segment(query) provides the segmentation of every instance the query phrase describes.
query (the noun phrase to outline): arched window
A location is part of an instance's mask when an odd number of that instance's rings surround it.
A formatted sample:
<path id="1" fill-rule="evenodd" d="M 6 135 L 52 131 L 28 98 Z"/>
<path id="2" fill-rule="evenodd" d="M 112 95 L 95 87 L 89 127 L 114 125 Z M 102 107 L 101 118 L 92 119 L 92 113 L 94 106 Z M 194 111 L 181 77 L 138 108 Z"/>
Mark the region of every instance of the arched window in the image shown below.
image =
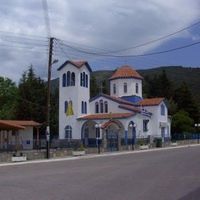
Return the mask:
<path id="1" fill-rule="evenodd" d="M 139 91 L 139 87 L 137 82 L 136 84 L 136 92 L 138 95 Z"/>
<path id="2" fill-rule="evenodd" d="M 75 86 L 75 73 L 73 71 L 71 74 L 71 86 Z"/>
<path id="3" fill-rule="evenodd" d="M 64 113 L 68 112 L 67 111 L 68 105 L 68 101 L 65 101 L 64 104 Z"/>
<path id="4" fill-rule="evenodd" d="M 65 127 L 65 139 L 72 139 L 72 127 L 68 125 Z"/>
<path id="5" fill-rule="evenodd" d="M 81 113 L 83 114 L 85 109 L 84 108 L 84 102 L 82 100 L 81 105 Z"/>
<path id="6" fill-rule="evenodd" d="M 127 93 L 127 83 L 124 83 L 124 93 Z"/>
<path id="7" fill-rule="evenodd" d="M 64 72 L 62 79 L 62 86 L 65 87 L 66 87 L 66 74 Z"/>
<path id="8" fill-rule="evenodd" d="M 81 72 L 80 77 L 80 86 L 84 86 L 82 85 L 83 81 L 83 74 Z"/>
<path id="9" fill-rule="evenodd" d="M 116 84 L 113 84 L 113 94 L 116 94 Z"/>
<path id="10" fill-rule="evenodd" d="M 104 111 L 103 106 L 103 100 L 100 100 L 100 113 L 103 113 L 103 109 Z"/>
<path id="11" fill-rule="evenodd" d="M 87 86 L 86 85 L 86 81 L 85 78 L 86 80 L 85 73 L 85 72 L 83 72 L 83 87 Z"/>
<path id="12" fill-rule="evenodd" d="M 106 100 L 104 103 L 105 114 L 106 113 L 108 113 L 108 104 Z"/>
<path id="13" fill-rule="evenodd" d="M 86 79 L 86 86 L 88 89 L 88 77 L 87 73 L 85 77 Z"/>
<path id="14" fill-rule="evenodd" d="M 85 114 L 87 114 L 87 102 L 84 102 Z"/>
<path id="15" fill-rule="evenodd" d="M 99 113 L 99 103 L 97 101 L 95 104 L 95 113 Z"/>
<path id="16" fill-rule="evenodd" d="M 67 73 L 67 86 L 71 86 L 70 85 L 71 80 L 70 82 L 71 77 L 71 74 L 69 70 Z"/>
<path id="17" fill-rule="evenodd" d="M 165 113 L 165 107 L 162 103 L 161 108 L 161 115 L 163 115 L 164 117 Z"/>

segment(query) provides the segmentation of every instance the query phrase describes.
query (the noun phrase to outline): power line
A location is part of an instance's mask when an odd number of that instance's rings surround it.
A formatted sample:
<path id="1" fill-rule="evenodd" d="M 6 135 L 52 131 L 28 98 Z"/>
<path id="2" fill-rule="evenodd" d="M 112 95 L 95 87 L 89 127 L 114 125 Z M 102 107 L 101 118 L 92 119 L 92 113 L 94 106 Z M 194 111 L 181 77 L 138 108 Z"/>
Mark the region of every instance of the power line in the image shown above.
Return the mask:
<path id="1" fill-rule="evenodd" d="M 170 52 L 179 50 L 190 47 L 196 45 L 198 45 L 200 42 L 200 41 L 196 42 L 181 46 L 165 50 L 156 52 L 148 53 L 144 54 L 122 55 L 106 54 L 98 53 L 94 52 L 90 52 L 82 50 L 79 49 L 70 45 L 65 44 L 61 41 L 57 39 L 57 40 L 61 42 L 58 44 L 65 46 L 74 50 L 78 52 L 90 55 L 106 57 L 108 57 L 122 58 L 131 57 L 148 56 L 162 54 Z"/>

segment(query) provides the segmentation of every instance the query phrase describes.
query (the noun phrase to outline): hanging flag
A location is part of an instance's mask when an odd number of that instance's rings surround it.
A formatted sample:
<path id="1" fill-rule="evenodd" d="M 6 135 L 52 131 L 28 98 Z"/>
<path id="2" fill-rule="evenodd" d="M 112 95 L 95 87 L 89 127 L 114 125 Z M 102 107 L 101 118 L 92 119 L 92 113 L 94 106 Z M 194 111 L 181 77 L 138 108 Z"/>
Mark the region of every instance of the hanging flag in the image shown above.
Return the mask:
<path id="1" fill-rule="evenodd" d="M 68 104 L 66 115 L 69 116 L 74 115 L 73 109 L 73 105 L 71 99 Z"/>

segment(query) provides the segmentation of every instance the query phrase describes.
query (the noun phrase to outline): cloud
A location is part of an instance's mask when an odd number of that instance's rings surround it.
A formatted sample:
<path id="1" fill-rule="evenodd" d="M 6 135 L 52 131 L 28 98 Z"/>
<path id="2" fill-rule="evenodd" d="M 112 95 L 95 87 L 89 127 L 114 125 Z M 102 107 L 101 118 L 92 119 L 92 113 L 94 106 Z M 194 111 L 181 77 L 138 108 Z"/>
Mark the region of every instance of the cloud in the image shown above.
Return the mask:
<path id="1" fill-rule="evenodd" d="M 200 17 L 199 13 L 200 5 L 198 0 L 169 0 L 165 1 L 155 0 L 128 0 L 124 1 L 120 0 L 109 0 L 105 1 L 99 0 L 89 0 L 85 1 L 79 0 L 48 0 L 50 21 L 51 25 L 52 36 L 77 44 L 78 47 L 92 46 L 100 49 L 104 49 L 108 51 L 121 49 L 133 46 L 159 37 L 168 34 L 193 23 Z M 47 36 L 44 19 L 44 15 L 42 5 L 42 0 L 31 0 L 27 1 L 19 0 L 2 0 L 0 9 L 1 27 L 1 31 L 4 31 L 21 34 Z M 41 76 L 45 76 L 45 72 L 46 68 L 40 66 L 45 66 L 47 62 L 47 54 L 39 52 L 16 48 L 0 48 L 1 62 L 0 75 L 4 75 L 18 81 L 24 69 L 32 63 Z M 138 49 L 126 52 L 124 53 L 143 53 L 155 49 L 164 43 L 162 40 L 161 42 Z M 193 39 L 199 36 L 188 31 L 174 37 L 180 37 Z M 0 43 L 8 44 L 5 40 L 5 34 L 0 33 Z M 40 51 L 46 52 L 47 47 L 39 47 Z M 69 57 L 77 57 L 72 52 L 68 52 Z M 45 38 L 38 38 L 44 42 Z M 67 58 L 62 56 L 61 60 Z M 35 37 L 31 39 L 39 39 Z M 20 44 L 12 44 L 15 46 Z M 12 72 L 16 69 L 16 73 Z"/>

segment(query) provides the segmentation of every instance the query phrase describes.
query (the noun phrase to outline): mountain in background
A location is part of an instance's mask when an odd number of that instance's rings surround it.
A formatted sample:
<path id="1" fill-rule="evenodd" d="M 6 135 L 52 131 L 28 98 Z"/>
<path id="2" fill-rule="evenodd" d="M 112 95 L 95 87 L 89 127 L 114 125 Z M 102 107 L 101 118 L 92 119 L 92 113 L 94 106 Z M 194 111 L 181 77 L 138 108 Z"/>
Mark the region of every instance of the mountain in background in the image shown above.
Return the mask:
<path id="1" fill-rule="evenodd" d="M 141 74 L 144 78 L 147 76 L 151 78 L 152 78 L 156 75 L 157 75 L 161 74 L 164 69 L 165 71 L 167 76 L 173 83 L 175 88 L 176 88 L 183 82 L 185 82 L 191 90 L 192 94 L 199 103 L 200 101 L 200 68 L 196 68 L 177 66 L 163 66 L 165 67 L 161 67 L 149 69 L 137 70 L 139 74 Z M 104 82 L 104 87 L 106 87 L 108 92 L 109 90 L 109 77 L 113 74 L 114 70 L 98 70 L 100 71 L 95 71 L 91 73 L 91 77 L 95 77 L 96 80 L 99 86 L 102 82 Z M 58 79 L 54 79 L 51 83 L 53 92 L 54 90 L 58 88 Z M 100 91 L 100 87 L 99 87 L 99 91 Z"/>

